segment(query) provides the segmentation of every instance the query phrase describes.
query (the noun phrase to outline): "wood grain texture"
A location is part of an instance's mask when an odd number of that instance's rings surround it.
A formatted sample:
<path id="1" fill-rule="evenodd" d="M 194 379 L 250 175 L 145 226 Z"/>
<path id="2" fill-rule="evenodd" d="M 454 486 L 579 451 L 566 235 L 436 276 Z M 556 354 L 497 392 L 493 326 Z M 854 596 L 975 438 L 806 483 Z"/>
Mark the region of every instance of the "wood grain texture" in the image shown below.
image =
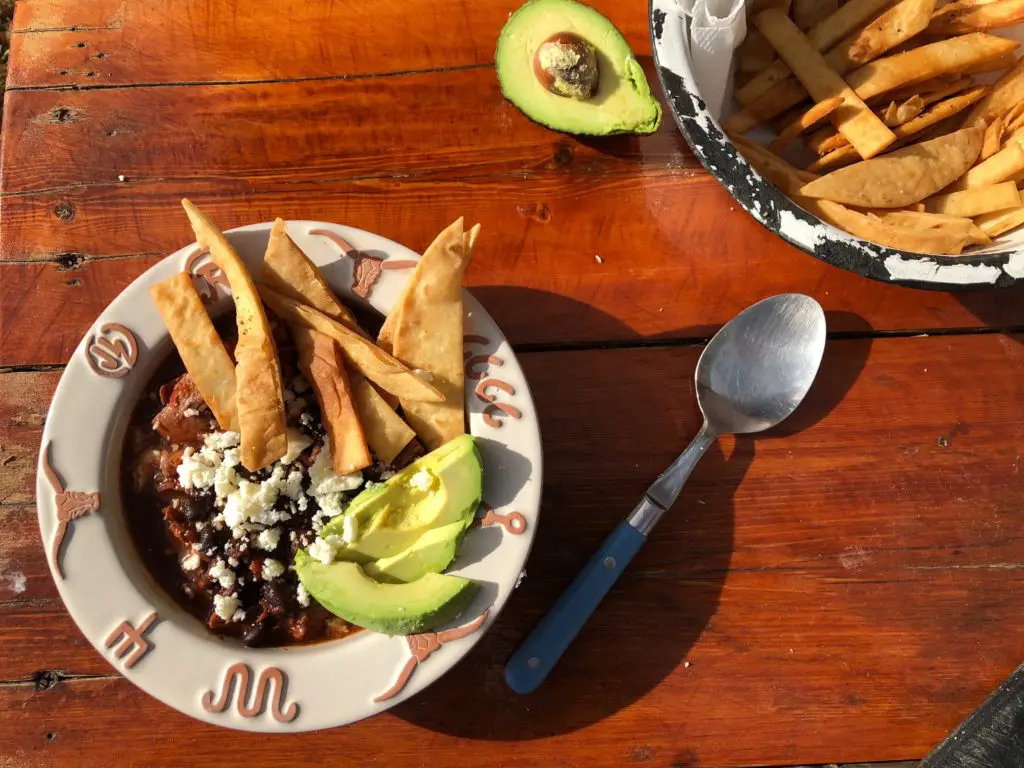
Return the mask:
<path id="1" fill-rule="evenodd" d="M 563 137 L 529 121 L 502 97 L 494 71 L 484 69 L 409 73 L 369 79 L 74 91 L 15 91 L 4 102 L 4 195 L 82 184 L 116 184 L 120 174 L 131 180 L 235 179 L 251 183 L 274 180 L 289 183 L 345 179 L 408 178 L 450 179 L 493 174 L 531 174 L 548 166 L 563 167 L 570 163 L 555 157 Z M 700 167 L 669 120 L 655 135 L 570 142 L 572 166 L 577 170 L 635 169 L 638 165 L 684 170 Z M 648 59 L 648 79 L 657 87 Z"/>
<path id="2" fill-rule="evenodd" d="M 280 217 L 331 220 L 365 228 L 421 249 L 459 212 L 482 223 L 485 231 L 468 278 L 472 286 L 515 286 L 535 293 L 482 296 L 516 344 L 619 341 L 638 338 L 702 336 L 756 299 L 789 289 L 810 293 L 839 315 L 833 328 L 845 331 L 1024 326 L 1019 291 L 961 297 L 874 284 L 803 255 L 756 224 L 697 163 L 668 120 L 656 136 L 580 140 L 554 134 L 528 121 L 500 98 L 492 71 L 470 70 L 352 81 L 8 94 L 0 203 L 0 258 L 19 264 L 0 264 L 0 365 L 61 363 L 104 306 L 147 265 L 192 239 L 177 200 L 188 194 L 227 227 Z M 413 104 L 409 120 L 395 120 L 394 103 Z M 616 319 L 615 325 L 592 322 L 591 307 Z M 60 315 L 60 334 L 48 329 Z M 439 124 L 446 142 L 436 144 Z"/>
<path id="3" fill-rule="evenodd" d="M 9 86 L 17 88 L 113 85 L 338 77 L 424 69 L 491 65 L 498 32 L 518 3 L 495 0 L 485 0 L 454 6 L 445 0 L 416 0 L 400 3 L 393 0 L 372 3 L 295 0 L 274 3 L 272 12 L 262 0 L 173 0 L 157 3 L 126 3 L 119 0 L 90 0 L 83 9 L 59 0 L 22 2 L 14 21 Z M 595 0 L 592 5 L 613 19 L 637 54 L 650 55 L 650 40 L 644 12 L 609 0 Z"/>
<path id="4" fill-rule="evenodd" d="M 1024 486 L 1019 445 L 1024 434 L 1024 337 L 982 336 L 830 341 L 819 380 L 785 431 L 756 440 L 728 440 L 707 455 L 672 510 L 541 691 L 533 697 L 516 697 L 501 682 L 501 668 L 509 654 L 644 487 L 696 431 L 698 419 L 690 384 L 699 346 L 523 354 L 542 423 L 547 483 L 540 529 L 525 581 L 490 634 L 465 662 L 412 703 L 352 728 L 304 737 L 312 752 L 354 756 L 360 744 L 400 764 L 425 765 L 409 746 L 430 740 L 432 764 L 475 766 L 500 752 L 507 766 L 546 765 L 556 753 L 579 765 L 639 762 L 659 766 L 721 766 L 920 759 L 1019 663 L 1020 592 L 1024 587 L 1024 531 L 1015 523 Z M 31 751 L 41 765 L 62 765 L 80 753 L 82 766 L 107 764 L 109 746 L 88 744 L 87 731 L 114 730 L 149 763 L 172 762 L 179 745 L 145 735 L 173 723 L 195 759 L 234 760 L 235 746 L 251 761 L 269 760 L 277 740 L 215 731 L 171 712 L 119 680 L 70 681 L 37 693 L 30 684 L 0 687 L 0 710 L 18 714 L 0 720 L 0 744 Z M 28 578 L 24 595 L 0 589 L 0 669 L 8 680 L 31 680 L 40 669 L 106 676 L 112 667 L 79 637 L 59 608 L 35 534 L 34 510 L 18 503 L 6 509 L 0 558 Z M 53 372 L 20 374 L 28 411 L 44 408 Z M 616 419 L 593 419 L 585 415 L 611 412 Z"/>

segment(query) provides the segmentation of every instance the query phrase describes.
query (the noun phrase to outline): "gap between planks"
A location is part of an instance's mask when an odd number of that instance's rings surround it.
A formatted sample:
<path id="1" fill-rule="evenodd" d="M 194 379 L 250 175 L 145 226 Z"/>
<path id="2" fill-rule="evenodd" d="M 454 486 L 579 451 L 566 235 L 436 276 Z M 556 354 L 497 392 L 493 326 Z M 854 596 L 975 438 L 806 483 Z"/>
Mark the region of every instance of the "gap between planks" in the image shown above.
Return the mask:
<path id="1" fill-rule="evenodd" d="M 526 343 L 514 345 L 516 355 L 541 354 L 564 352 L 582 352 L 610 350 L 657 349 L 687 347 L 704 345 L 710 342 L 713 335 L 663 339 L 638 339 L 576 342 Z M 994 327 L 891 330 L 843 331 L 828 333 L 826 339 L 833 342 L 869 339 L 876 340 L 914 338 L 1024 334 L 1024 324 Z M 0 366 L 0 375 L 4 374 L 61 371 L 66 367 L 66 363 L 30 364 Z M 0 269 L 3 263 L 19 263 L 0 261 Z"/>
<path id="2" fill-rule="evenodd" d="M 494 63 L 485 63 L 455 65 L 444 67 L 399 70 L 371 73 L 307 76 L 303 77 L 224 80 L 160 82 L 121 84 L 106 84 L 102 83 L 83 85 L 79 84 L 7 87 L 6 92 L 115 90 L 141 88 L 161 88 L 282 84 L 312 82 L 358 80 L 468 71 L 480 69 L 494 69 Z M 26 30 L 14 34 L 26 34 Z"/>

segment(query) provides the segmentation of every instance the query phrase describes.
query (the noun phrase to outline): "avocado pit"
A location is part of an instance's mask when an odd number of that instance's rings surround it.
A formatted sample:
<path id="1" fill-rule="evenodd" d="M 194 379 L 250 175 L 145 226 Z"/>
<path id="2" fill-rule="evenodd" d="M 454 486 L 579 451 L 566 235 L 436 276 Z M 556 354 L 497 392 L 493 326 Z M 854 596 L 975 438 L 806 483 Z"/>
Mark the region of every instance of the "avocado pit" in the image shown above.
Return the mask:
<path id="1" fill-rule="evenodd" d="M 553 35 L 540 44 L 534 55 L 534 71 L 539 81 L 547 90 L 556 95 L 583 101 L 591 98 L 598 89 L 599 73 L 595 47 L 580 36 L 565 31 Z"/>

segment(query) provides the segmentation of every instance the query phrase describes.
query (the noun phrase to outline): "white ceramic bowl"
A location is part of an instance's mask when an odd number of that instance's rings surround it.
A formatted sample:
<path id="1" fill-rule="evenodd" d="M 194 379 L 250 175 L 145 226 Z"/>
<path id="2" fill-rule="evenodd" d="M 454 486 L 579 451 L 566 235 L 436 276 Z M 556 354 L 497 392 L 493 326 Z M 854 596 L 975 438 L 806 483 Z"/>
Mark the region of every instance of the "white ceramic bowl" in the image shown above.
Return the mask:
<path id="1" fill-rule="evenodd" d="M 990 247 L 961 256 L 934 256 L 891 248 L 854 237 L 807 212 L 755 171 L 732 144 L 703 102 L 691 65 L 687 28 L 688 21 L 674 0 L 649 0 L 650 25 L 656 68 L 673 118 L 701 163 L 721 182 L 739 204 L 765 227 L 818 259 L 877 280 L 929 288 L 952 290 L 1010 285 L 1024 278 L 1024 227 L 998 238 Z M 994 33 L 1024 41 L 1024 27 L 993 30 Z"/>
<path id="2" fill-rule="evenodd" d="M 252 731 L 302 731 L 343 725 L 381 711 L 419 692 L 458 662 L 487 631 L 518 582 L 537 527 L 541 488 L 542 458 L 537 418 L 524 375 L 507 341 L 482 306 L 466 293 L 467 408 L 471 433 L 477 437 L 484 464 L 484 500 L 496 511 L 468 533 L 451 572 L 476 580 L 482 589 L 451 631 L 391 638 L 364 630 L 347 639 L 294 648 L 256 649 L 213 635 L 158 586 L 143 564 L 126 527 L 120 489 L 120 462 L 125 431 L 136 400 L 173 347 L 147 288 L 185 268 L 197 276 L 197 287 L 220 294 L 212 310 L 227 310 L 231 302 L 222 288 L 208 282 L 195 243 L 169 256 L 143 274 L 108 306 L 73 353 L 57 389 L 44 428 L 36 490 L 41 537 L 63 601 L 84 635 L 112 665 L 145 691 L 186 714 L 217 725 Z M 419 255 L 392 241 L 364 231 L 320 222 L 292 221 L 288 233 L 321 268 L 343 301 L 388 313 Z M 232 230 L 226 234 L 254 274 L 258 274 L 271 224 L 263 223 Z M 379 274 L 366 299 L 353 294 L 353 256 L 344 256 L 338 237 L 355 247 L 363 269 Z M 63 546 L 54 551 L 64 527 Z"/>

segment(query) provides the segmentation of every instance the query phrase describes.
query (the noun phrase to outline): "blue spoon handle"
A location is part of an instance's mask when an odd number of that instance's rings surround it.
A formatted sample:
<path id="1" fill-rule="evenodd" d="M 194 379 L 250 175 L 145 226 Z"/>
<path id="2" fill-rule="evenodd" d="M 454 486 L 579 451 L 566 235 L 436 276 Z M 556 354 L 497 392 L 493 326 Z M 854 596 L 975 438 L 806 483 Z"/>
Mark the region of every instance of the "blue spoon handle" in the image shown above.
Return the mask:
<path id="1" fill-rule="evenodd" d="M 611 533 L 551 609 L 534 629 L 510 659 L 505 669 L 505 680 L 514 691 L 523 694 L 532 692 L 541 684 L 637 552 L 646 541 L 646 536 L 627 522 L 623 520 Z"/>

